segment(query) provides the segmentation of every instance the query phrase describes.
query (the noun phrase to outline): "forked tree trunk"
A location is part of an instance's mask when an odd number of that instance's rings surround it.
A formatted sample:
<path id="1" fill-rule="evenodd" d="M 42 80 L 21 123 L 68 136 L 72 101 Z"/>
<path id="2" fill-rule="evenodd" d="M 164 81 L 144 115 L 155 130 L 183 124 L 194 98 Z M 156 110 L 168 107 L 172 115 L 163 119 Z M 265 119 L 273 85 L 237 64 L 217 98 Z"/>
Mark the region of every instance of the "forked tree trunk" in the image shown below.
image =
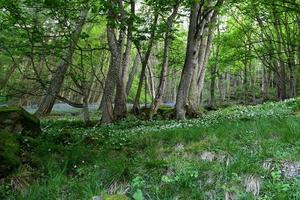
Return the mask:
<path id="1" fill-rule="evenodd" d="M 115 99 L 114 104 L 115 102 L 114 113 L 114 120 L 118 120 L 126 117 L 127 115 L 127 98 L 126 85 L 126 81 L 128 70 L 129 61 L 131 50 L 131 39 L 127 38 L 127 43 L 125 52 L 121 66 L 119 70 L 119 77 L 117 78 L 116 91 Z"/>
<path id="2" fill-rule="evenodd" d="M 130 21 L 132 22 L 128 25 L 127 32 L 127 42 L 125 52 L 121 59 L 122 59 L 121 66 L 119 72 L 119 76 L 117 80 L 116 89 L 114 112 L 114 120 L 118 120 L 126 117 L 127 115 L 127 99 L 126 82 L 128 74 L 129 63 L 131 54 L 132 44 L 132 37 L 133 21 Z M 131 0 L 131 15 L 135 15 L 135 1 Z M 121 54 L 123 53 L 123 48 L 120 48 Z"/>
<path id="3" fill-rule="evenodd" d="M 45 115 L 50 113 L 62 87 L 64 81 L 65 75 L 72 61 L 72 58 L 74 53 L 82 31 L 84 24 L 85 24 L 89 8 L 85 8 L 81 11 L 79 20 L 76 26 L 75 30 L 71 36 L 69 46 L 64 53 L 63 57 L 58 66 L 50 82 L 50 84 L 48 88 L 47 89 L 46 94 L 42 99 L 37 111 L 36 112 L 37 115 Z"/>
<path id="4" fill-rule="evenodd" d="M 158 13 L 155 13 L 155 14 L 152 27 L 151 30 L 151 34 L 150 39 L 145 56 L 146 57 L 142 58 L 142 55 L 140 55 L 142 64 L 142 67 L 139 82 L 137 91 L 134 102 L 132 110 L 135 115 L 139 115 L 140 111 L 140 99 L 143 87 L 143 83 L 145 78 L 146 68 L 147 67 L 150 56 L 155 39 L 157 23 L 158 21 Z"/>
<path id="5" fill-rule="evenodd" d="M 162 99 L 165 89 L 169 64 L 169 60 L 170 46 L 172 41 L 171 37 L 172 35 L 171 33 L 173 26 L 174 21 L 177 15 L 178 10 L 179 6 L 179 2 L 178 1 L 174 8 L 172 14 L 168 17 L 167 22 L 167 30 L 165 34 L 164 47 L 163 58 L 163 62 L 160 77 L 159 85 L 153 102 L 152 102 L 150 114 L 150 119 L 152 119 L 153 115 L 155 115 L 161 103 Z"/>
<path id="6" fill-rule="evenodd" d="M 208 62 L 208 60 L 210 56 L 212 37 L 212 29 L 210 28 L 206 28 L 203 34 L 202 39 L 200 45 L 200 47 L 198 59 L 198 64 L 194 73 L 193 76 L 190 88 L 188 100 L 189 102 L 188 106 L 189 114 L 191 117 L 195 117 L 199 116 L 199 109 L 202 99 L 202 93 L 204 86 L 204 82 L 206 70 Z M 211 18 L 209 18 L 208 23 L 211 22 Z"/>
<path id="7" fill-rule="evenodd" d="M 102 114 L 101 124 L 107 124 L 112 123 L 114 119 L 113 106 L 113 99 L 117 82 L 119 81 L 115 81 L 120 78 L 120 69 L 122 61 L 121 55 L 122 49 L 123 48 L 119 45 L 123 45 L 123 43 L 124 33 L 120 32 L 119 41 L 116 37 L 114 29 L 107 27 L 107 36 L 110 50 L 111 54 L 111 59 L 109 69 L 105 83 L 101 106 Z"/>
<path id="8" fill-rule="evenodd" d="M 194 1 L 190 16 L 190 20 L 188 37 L 186 55 L 185 62 L 182 73 L 177 96 L 176 101 L 176 118 L 180 120 L 185 119 L 188 97 L 190 93 L 191 84 L 193 77 L 194 72 L 195 74 L 195 68 L 198 63 L 199 45 L 200 41 L 203 36 L 204 29 L 208 26 L 211 21 L 217 14 L 215 9 L 222 5 L 223 1 L 219 0 L 212 8 L 205 9 L 204 1 L 198 2 L 199 1 Z M 204 74 L 205 69 L 200 69 L 200 73 Z M 201 76 L 199 82 L 198 78 L 198 82 L 202 83 Z M 212 6 L 211 4 L 206 6 Z"/>

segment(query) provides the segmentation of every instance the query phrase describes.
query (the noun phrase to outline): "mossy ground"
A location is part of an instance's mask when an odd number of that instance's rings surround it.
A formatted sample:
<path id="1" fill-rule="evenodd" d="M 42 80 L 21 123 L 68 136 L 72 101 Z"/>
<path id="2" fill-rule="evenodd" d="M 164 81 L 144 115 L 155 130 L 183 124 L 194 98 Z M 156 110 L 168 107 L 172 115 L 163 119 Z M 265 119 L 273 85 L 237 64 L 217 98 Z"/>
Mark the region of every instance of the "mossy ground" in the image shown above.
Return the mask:
<path id="1" fill-rule="evenodd" d="M 12 133 L 10 133 L 4 130 L 0 130 L 0 171 L 1 175 L 0 177 L 5 176 L 5 174 L 7 174 L 12 171 L 20 165 L 20 160 L 19 156 L 20 152 L 20 145 L 18 139 L 16 135 Z"/>
<path id="2" fill-rule="evenodd" d="M 246 107 L 230 108 L 210 114 L 206 117 L 197 120 L 180 122 L 172 121 L 159 121 L 145 122 L 134 119 L 130 119 L 113 125 L 97 128 L 82 128 L 82 122 L 75 118 L 70 119 L 54 118 L 43 121 L 43 134 L 32 153 L 39 163 L 36 168 L 40 174 L 40 178 L 20 192 L 9 189 L 10 184 L 4 183 L 1 188 L 7 199 L 90 199 L 94 196 L 104 196 L 110 194 L 125 194 L 130 198 L 138 200 L 143 199 L 207 199 L 212 196 L 216 199 L 223 199 L 226 192 L 235 193 L 239 199 L 253 199 L 258 198 L 247 192 L 244 183 L 244 178 L 250 175 L 258 177 L 262 180 L 259 197 L 261 199 L 300 199 L 300 179 L 296 177 L 288 178 L 282 175 L 280 164 L 284 162 L 300 162 L 300 116 L 292 114 L 297 111 L 295 101 L 288 106 L 288 102 L 257 107 Z M 263 169 L 263 163 L 267 160 L 272 160 L 274 167 L 270 170 Z"/>

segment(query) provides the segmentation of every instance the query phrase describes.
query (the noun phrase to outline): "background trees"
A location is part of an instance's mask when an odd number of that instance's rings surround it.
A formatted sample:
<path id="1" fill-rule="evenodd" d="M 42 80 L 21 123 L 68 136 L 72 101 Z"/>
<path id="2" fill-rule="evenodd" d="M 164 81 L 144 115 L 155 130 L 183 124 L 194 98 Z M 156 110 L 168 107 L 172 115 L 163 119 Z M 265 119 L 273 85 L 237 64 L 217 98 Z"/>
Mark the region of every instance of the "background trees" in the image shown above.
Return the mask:
<path id="1" fill-rule="evenodd" d="M 85 124 L 89 123 L 89 104 L 96 104 L 101 108 L 101 123 L 109 123 L 126 117 L 131 106 L 134 114 L 140 115 L 143 102 L 151 106 L 150 119 L 155 114 L 161 103 L 176 105 L 176 119 L 185 119 L 186 113 L 191 117 L 197 116 L 201 113 L 199 108 L 204 106 L 211 109 L 233 103 L 254 104 L 269 100 L 282 100 L 295 97 L 299 91 L 299 28 L 299 1 L 293 0 L 283 1 L 255 1 L 251 0 L 243 1 L 188 1 L 166 0 L 126 1 L 121 0 L 105 1 L 88 0 L 56 1 L 19 1 L 1 1 L 0 62 L 0 80 L 1 100 L 12 104 L 31 105 L 38 105 L 37 114 L 42 115 L 49 114 L 55 102 L 64 102 L 84 110 Z"/>

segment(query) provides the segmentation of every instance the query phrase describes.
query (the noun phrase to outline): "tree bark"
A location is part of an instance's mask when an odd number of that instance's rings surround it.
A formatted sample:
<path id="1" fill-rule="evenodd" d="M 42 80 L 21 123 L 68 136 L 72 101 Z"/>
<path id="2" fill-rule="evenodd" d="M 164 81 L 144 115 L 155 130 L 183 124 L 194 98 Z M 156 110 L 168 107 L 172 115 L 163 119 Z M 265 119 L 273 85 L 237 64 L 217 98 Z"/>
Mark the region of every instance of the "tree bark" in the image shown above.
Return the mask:
<path id="1" fill-rule="evenodd" d="M 199 64 L 198 61 L 199 47 L 202 36 L 203 38 L 204 29 L 208 26 L 212 19 L 214 19 L 217 14 L 215 8 L 216 8 L 222 5 L 223 1 L 220 0 L 211 8 L 206 9 L 203 1 L 199 2 L 194 2 L 191 12 L 187 45 L 186 56 L 184 65 L 182 73 L 177 96 L 176 101 L 176 118 L 179 120 L 185 119 L 188 98 L 190 93 L 193 76 L 195 72 L 195 67 Z M 199 69 L 200 75 L 204 75 L 205 68 L 201 68 L 203 69 Z M 200 76 L 198 79 L 198 83 L 202 83 L 202 79 Z M 209 30 L 208 37 L 212 34 Z M 194 103 L 194 100 L 190 101 L 190 102 Z M 203 84 L 200 85 L 203 86 Z"/>
<path id="2" fill-rule="evenodd" d="M 140 58 L 138 54 L 135 57 L 132 69 L 129 75 L 126 86 L 126 92 L 128 97 L 130 90 L 131 89 L 134 78 L 137 72 L 138 66 L 140 63 Z"/>
<path id="3" fill-rule="evenodd" d="M 262 96 L 264 101 L 269 99 L 269 90 L 271 79 L 271 73 L 266 67 L 262 66 L 263 67 L 262 82 Z"/>
<path id="4" fill-rule="evenodd" d="M 203 37 L 201 42 L 199 46 L 200 48 L 198 55 L 199 55 L 198 59 L 198 63 L 195 68 L 192 78 L 190 86 L 189 91 L 188 101 L 187 108 L 189 111 L 189 115 L 193 115 L 196 116 L 200 113 L 198 113 L 199 102 L 201 98 L 199 97 L 201 96 L 200 89 L 197 85 L 197 81 L 200 76 L 202 68 L 201 64 L 202 64 L 204 59 L 206 48 L 207 37 Z"/>
<path id="5" fill-rule="evenodd" d="M 219 74 L 218 83 L 219 90 L 220 96 L 220 104 L 223 105 L 226 99 L 226 74 L 221 74 L 220 76 Z"/>
<path id="6" fill-rule="evenodd" d="M 199 89 L 199 94 L 201 95 L 203 93 L 204 83 L 205 75 L 211 51 L 212 41 L 213 36 L 212 33 L 212 29 L 210 29 L 208 33 L 206 47 L 205 45 L 206 50 L 205 51 L 203 63 L 200 63 L 200 70 L 197 82 L 197 86 Z M 199 104 L 198 105 L 199 107 Z"/>
<path id="7" fill-rule="evenodd" d="M 85 7 L 82 11 L 81 11 L 79 20 L 76 26 L 75 30 L 71 36 L 69 46 L 66 50 L 63 57 L 58 66 L 56 71 L 53 76 L 51 80 L 45 96 L 42 99 L 37 111 L 36 110 L 36 115 L 45 115 L 50 113 L 52 109 L 56 99 L 62 87 L 64 81 L 65 75 L 72 61 L 73 55 L 80 37 L 83 27 L 86 21 L 87 16 L 89 9 Z"/>
<path id="8" fill-rule="evenodd" d="M 190 14 L 190 18 L 188 36 L 186 55 L 184 66 L 182 71 L 181 78 L 176 99 L 176 118 L 180 120 L 186 119 L 185 118 L 187 102 L 187 101 L 192 80 L 196 65 L 197 65 L 200 37 L 199 35 L 203 35 L 198 33 L 200 31 L 204 32 L 203 31 L 204 27 L 202 23 L 202 31 L 198 25 L 198 15 L 200 15 L 200 4 L 195 2 L 193 6 Z"/>
<path id="9" fill-rule="evenodd" d="M 211 77 L 210 88 L 210 92 L 209 107 L 211 108 L 215 108 L 215 93 L 216 81 L 217 65 L 217 60 L 215 64 L 214 63 L 211 69 Z"/>
<path id="10" fill-rule="evenodd" d="M 114 112 L 114 120 L 119 120 L 126 117 L 127 115 L 127 99 L 126 82 L 128 74 L 129 63 L 131 54 L 132 44 L 133 19 L 131 22 L 128 26 L 127 31 L 127 42 L 125 52 L 122 58 L 122 61 L 119 73 L 119 76 L 117 80 L 116 89 Z M 135 1 L 131 0 L 131 16 L 135 16 Z M 120 47 L 121 52 L 119 53 L 123 53 L 121 48 Z"/>
<path id="11" fill-rule="evenodd" d="M 107 27 L 107 36 L 110 50 L 111 54 L 111 59 L 109 69 L 105 83 L 104 92 L 103 94 L 101 106 L 102 114 L 101 124 L 107 124 L 112 123 L 114 119 L 113 106 L 113 99 L 116 86 L 117 82 L 116 80 L 120 79 L 120 71 L 122 60 L 121 55 L 123 42 L 124 34 L 125 33 L 121 32 L 120 33 L 119 39 L 116 38 L 115 31 L 111 27 Z"/>
<path id="12" fill-rule="evenodd" d="M 88 88 L 87 85 L 84 85 L 83 88 L 83 116 L 84 126 L 88 127 L 91 123 L 89 112 L 89 100 L 88 102 L 89 98 L 90 90 L 92 88 Z"/>
<path id="13" fill-rule="evenodd" d="M 172 30 L 175 18 L 176 18 L 179 6 L 179 0 L 175 6 L 174 6 L 172 14 L 168 17 L 167 22 L 167 30 L 165 34 L 164 44 L 163 61 L 160 77 L 159 86 L 158 85 L 157 91 L 155 95 L 154 101 L 152 102 L 150 115 L 150 119 L 152 119 L 153 115 L 155 115 L 161 103 L 162 99 L 165 89 L 169 64 L 169 59 L 170 47 L 172 40 L 171 38 L 172 34 Z"/>
<path id="14" fill-rule="evenodd" d="M 199 107 L 201 103 L 202 99 L 202 93 L 204 86 L 204 82 L 207 65 L 210 55 L 212 39 L 212 28 L 206 27 L 204 31 L 200 45 L 200 48 L 198 58 L 198 64 L 196 67 L 195 74 L 194 72 L 190 88 L 188 100 L 189 102 L 188 107 L 189 113 L 192 117 L 196 117 L 199 116 Z M 211 22 L 211 18 L 209 18 L 209 23 Z"/>
<path id="15" fill-rule="evenodd" d="M 151 65 L 147 65 L 148 73 L 147 79 L 148 87 L 149 92 L 151 96 L 151 102 L 153 102 L 155 97 L 155 83 L 152 70 L 150 66 Z"/>
<path id="16" fill-rule="evenodd" d="M 143 83 L 145 78 L 146 68 L 147 67 L 149 58 L 151 53 L 155 38 L 156 33 L 156 29 L 158 20 L 158 13 L 155 13 L 155 14 L 151 30 L 151 34 L 150 39 L 144 59 L 140 54 L 142 65 L 142 67 L 139 82 L 137 91 L 134 102 L 132 110 L 135 115 L 139 115 L 140 111 L 140 99 L 142 91 Z"/>
<path id="17" fill-rule="evenodd" d="M 218 43 L 215 47 L 215 51 L 214 54 L 215 58 L 214 63 L 211 68 L 211 77 L 210 92 L 209 107 L 213 109 L 214 107 L 215 109 L 215 103 L 216 105 L 215 98 L 215 93 L 216 81 L 218 68 L 219 62 L 219 48 L 220 50 Z M 218 24 L 217 31 L 217 36 L 219 40 L 220 34 L 220 29 Z"/>

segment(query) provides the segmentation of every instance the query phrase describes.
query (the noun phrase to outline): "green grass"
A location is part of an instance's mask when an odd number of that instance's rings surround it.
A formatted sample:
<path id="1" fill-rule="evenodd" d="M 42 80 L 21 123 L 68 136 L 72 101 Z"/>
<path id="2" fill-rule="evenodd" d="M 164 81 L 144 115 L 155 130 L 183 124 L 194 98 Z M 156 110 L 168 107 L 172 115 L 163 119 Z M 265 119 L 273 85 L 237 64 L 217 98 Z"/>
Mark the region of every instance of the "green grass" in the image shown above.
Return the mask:
<path id="1" fill-rule="evenodd" d="M 201 119 L 191 120 L 182 122 L 168 121 L 159 121 L 145 122 L 132 119 L 108 126 L 99 128 L 81 128 L 82 123 L 75 119 L 43 120 L 43 135 L 37 145 L 32 152 L 36 165 L 34 169 L 39 174 L 34 176 L 34 181 L 29 182 L 24 188 L 20 183 L 14 190 L 9 183 L 3 184 L 0 189 L 5 195 L 6 199 L 50 199 L 90 199 L 95 195 L 118 194 L 125 193 L 129 198 L 140 200 L 142 195 L 145 199 L 207 199 L 209 194 L 213 194 L 214 199 L 224 199 L 224 192 L 234 192 L 241 199 L 256 199 L 251 193 L 247 193 L 244 184 L 245 176 L 252 175 L 261 178 L 262 182 L 260 193 L 260 199 L 300 199 L 300 178 L 287 179 L 280 172 L 280 164 L 287 161 L 300 161 L 300 117 L 292 114 L 298 112 L 298 99 L 296 103 L 280 103 L 274 108 L 268 104 L 258 107 L 237 107 L 211 113 Z M 209 152 L 215 155 L 223 155 L 222 159 L 216 158 L 212 161 L 204 160 L 200 156 L 205 152 Z M 263 169 L 262 165 L 265 160 L 273 160 L 274 168 L 269 171 Z M 33 169 L 23 169 L 24 173 Z"/>

